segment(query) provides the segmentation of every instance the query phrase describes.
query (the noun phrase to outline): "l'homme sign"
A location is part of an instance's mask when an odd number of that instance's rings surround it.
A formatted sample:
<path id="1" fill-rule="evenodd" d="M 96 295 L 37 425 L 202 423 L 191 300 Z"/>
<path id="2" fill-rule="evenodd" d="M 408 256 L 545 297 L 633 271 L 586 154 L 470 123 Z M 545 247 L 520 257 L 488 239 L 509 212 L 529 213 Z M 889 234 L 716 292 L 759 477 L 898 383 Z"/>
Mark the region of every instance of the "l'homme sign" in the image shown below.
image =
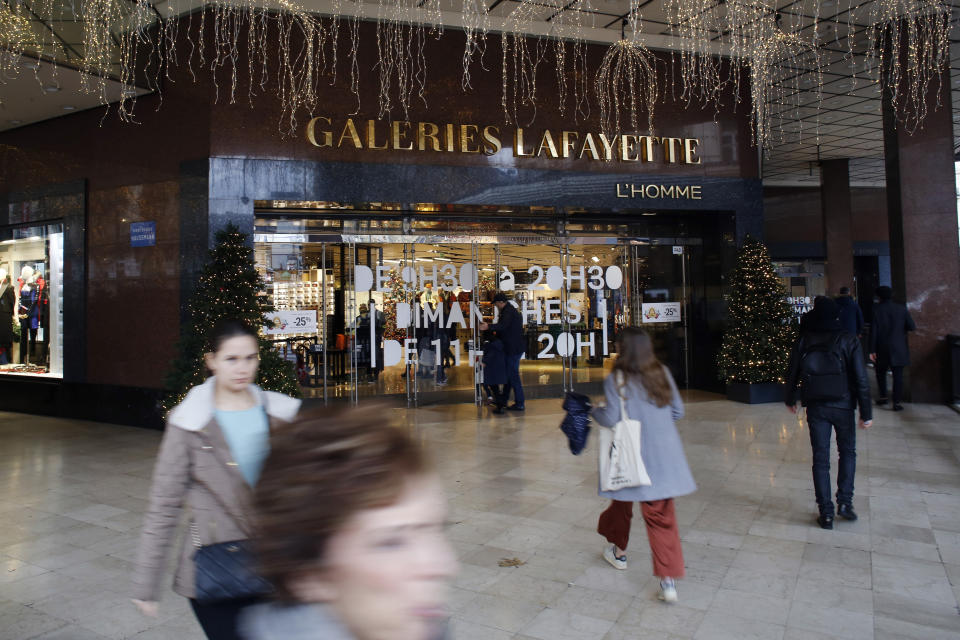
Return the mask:
<path id="1" fill-rule="evenodd" d="M 433 152 L 495 155 L 503 148 L 504 132 L 497 125 L 455 124 L 438 124 L 423 122 L 367 120 L 362 121 L 351 118 L 335 121 L 329 117 L 313 117 L 306 125 L 306 137 L 309 143 L 320 148 Z M 537 136 L 517 126 L 512 133 L 513 156 L 520 158 L 582 159 L 600 161 L 641 162 L 699 165 L 702 161 L 698 154 L 699 139 L 690 138 L 626 134 L 608 136 L 599 132 L 559 131 L 545 130 Z"/>

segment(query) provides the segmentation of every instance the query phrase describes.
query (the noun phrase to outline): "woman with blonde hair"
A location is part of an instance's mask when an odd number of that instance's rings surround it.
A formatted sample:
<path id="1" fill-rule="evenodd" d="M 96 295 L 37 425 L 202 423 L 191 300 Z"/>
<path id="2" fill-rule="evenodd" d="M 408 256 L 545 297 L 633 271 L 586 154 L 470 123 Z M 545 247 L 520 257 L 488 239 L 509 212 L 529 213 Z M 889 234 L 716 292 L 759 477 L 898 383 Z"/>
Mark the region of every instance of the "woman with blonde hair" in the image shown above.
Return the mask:
<path id="1" fill-rule="evenodd" d="M 660 578 L 660 599 L 670 603 L 678 599 L 675 581 L 685 575 L 684 564 L 673 498 L 693 493 L 696 489 L 675 424 L 684 414 L 684 407 L 671 373 L 655 356 L 650 336 L 640 328 L 629 327 L 624 329 L 618 340 L 618 356 L 612 372 L 604 382 L 606 404 L 594 410 L 592 416 L 603 427 L 613 427 L 625 416 L 641 422 L 641 459 L 651 483 L 612 491 L 599 491 L 600 497 L 611 499 L 611 504 L 599 517 L 598 531 L 611 544 L 603 549 L 603 556 L 615 569 L 627 569 L 626 550 L 629 538 L 633 502 L 640 502 L 652 553 L 654 575 Z M 628 415 L 621 416 L 621 396 Z"/>

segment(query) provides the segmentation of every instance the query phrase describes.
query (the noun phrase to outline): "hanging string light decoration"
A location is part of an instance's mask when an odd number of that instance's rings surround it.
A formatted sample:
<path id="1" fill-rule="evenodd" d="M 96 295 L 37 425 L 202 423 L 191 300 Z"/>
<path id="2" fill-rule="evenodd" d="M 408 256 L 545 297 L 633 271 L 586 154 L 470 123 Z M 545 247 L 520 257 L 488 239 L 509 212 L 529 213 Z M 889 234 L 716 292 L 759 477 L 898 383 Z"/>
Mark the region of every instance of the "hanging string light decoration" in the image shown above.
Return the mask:
<path id="1" fill-rule="evenodd" d="M 798 136 L 803 137 L 803 119 L 794 117 L 800 107 L 809 104 L 808 99 L 811 93 L 818 112 L 822 101 L 823 81 L 819 50 L 816 46 L 795 34 L 785 31 L 781 26 L 779 17 L 771 20 L 762 21 L 766 24 L 765 32 L 756 34 L 751 47 L 751 54 L 747 61 L 749 72 L 752 108 L 751 119 L 754 143 L 761 148 L 769 149 L 773 143 L 782 141 L 785 125 L 793 125 Z M 815 119 L 814 137 L 818 123 Z M 809 83 L 803 79 L 813 78 Z"/>
<path id="2" fill-rule="evenodd" d="M 535 120 L 537 104 L 537 74 L 539 66 L 544 59 L 547 46 L 544 36 L 530 36 L 534 24 L 539 21 L 543 8 L 536 0 L 520 0 L 508 18 L 507 25 L 501 35 L 502 71 L 502 95 L 501 100 L 506 123 L 527 125 Z M 521 121 L 519 114 L 521 109 L 526 109 L 530 117 Z"/>
<path id="3" fill-rule="evenodd" d="M 949 58 L 950 5 L 944 0 L 836 0 L 829 10 L 817 1 L 786 11 L 777 25 L 777 0 L 664 0 L 678 48 L 676 80 L 657 76 L 654 59 L 639 37 L 639 0 L 631 0 L 630 34 L 609 48 L 600 69 L 588 69 L 586 36 L 595 25 L 591 0 L 564 0 L 559 3 L 519 0 L 501 27 L 501 103 L 508 123 L 530 123 L 543 103 L 576 120 L 589 114 L 589 90 L 595 91 L 606 127 L 634 124 L 645 102 L 651 127 L 653 101 L 668 80 L 688 104 L 735 108 L 744 81 L 751 80 L 751 111 L 756 143 L 765 147 L 802 126 L 801 107 L 818 105 L 822 97 L 822 63 L 835 63 L 842 32 L 855 81 L 877 83 L 882 78 L 903 127 L 915 131 L 939 97 L 941 74 Z M 119 101 L 119 117 L 130 121 L 138 92 L 160 89 L 162 75 L 173 81 L 171 70 L 184 65 L 196 81 L 209 72 L 215 99 L 233 102 L 271 92 L 281 103 L 280 132 L 294 134 L 299 119 L 319 109 L 344 57 L 342 38 L 348 43 L 349 88 L 360 110 L 360 78 L 361 18 L 376 21 L 378 104 L 381 117 L 400 109 L 405 115 L 417 98 L 426 104 L 429 62 L 425 47 L 429 37 L 440 38 L 444 24 L 456 24 L 464 30 L 462 89 L 469 90 L 475 63 L 482 65 L 492 19 L 483 0 L 460 0 L 459 5 L 439 0 L 329 0 L 323 16 L 311 14 L 296 0 L 211 0 L 194 14 L 176 0 L 155 6 L 146 0 L 31 1 L 29 16 L 21 0 L 1 0 L 0 11 L 0 79 L 20 72 L 17 61 L 23 53 L 47 63 L 66 62 L 82 71 L 82 90 L 95 94 L 104 105 Z M 61 42 L 52 30 L 36 28 L 37 20 L 72 24 L 82 32 L 82 44 Z M 545 98 L 538 89 L 538 69 L 545 60 L 555 62 L 556 91 Z"/>
<path id="4" fill-rule="evenodd" d="M 595 87 L 600 110 L 603 133 L 610 137 L 621 134 L 621 118 L 629 121 L 630 130 L 637 131 L 641 104 L 646 111 L 648 130 L 652 131 L 656 104 L 660 96 L 656 56 L 638 40 L 639 17 L 624 21 L 620 40 L 610 46 L 603 59 L 598 72 Z M 631 31 L 629 38 L 626 32 L 628 21 Z"/>
<path id="5" fill-rule="evenodd" d="M 24 9 L 19 3 L 8 4 L 0 1 L 0 76 L 19 74 L 20 66 L 20 58 L 32 37 L 32 30 Z M 2 94 L 0 94 L 0 104 L 2 104 Z"/>
<path id="6" fill-rule="evenodd" d="M 486 50 L 487 38 L 490 25 L 490 18 L 486 3 L 482 0 L 462 0 L 462 25 L 465 36 L 465 41 L 462 62 L 463 69 L 461 81 L 461 86 L 464 92 L 472 88 L 471 68 L 474 62 L 475 58 L 479 57 L 481 67 L 485 70 L 482 59 Z"/>
<path id="7" fill-rule="evenodd" d="M 555 71 L 558 96 L 557 107 L 560 117 L 566 116 L 569 99 L 574 122 L 587 119 L 590 113 L 589 99 L 590 89 L 587 55 L 587 43 L 584 37 L 586 30 L 596 27 L 596 14 L 590 0 L 573 0 L 558 9 L 546 18 L 551 28 L 555 61 Z"/>
<path id="8" fill-rule="evenodd" d="M 900 123 L 911 134 L 919 127 L 930 109 L 930 97 L 939 106 L 942 87 L 941 78 L 950 57 L 950 40 L 949 36 L 951 9 L 943 0 L 875 0 L 869 7 L 871 28 L 868 32 L 871 45 L 869 50 L 889 95 L 894 109 L 900 116 Z"/>

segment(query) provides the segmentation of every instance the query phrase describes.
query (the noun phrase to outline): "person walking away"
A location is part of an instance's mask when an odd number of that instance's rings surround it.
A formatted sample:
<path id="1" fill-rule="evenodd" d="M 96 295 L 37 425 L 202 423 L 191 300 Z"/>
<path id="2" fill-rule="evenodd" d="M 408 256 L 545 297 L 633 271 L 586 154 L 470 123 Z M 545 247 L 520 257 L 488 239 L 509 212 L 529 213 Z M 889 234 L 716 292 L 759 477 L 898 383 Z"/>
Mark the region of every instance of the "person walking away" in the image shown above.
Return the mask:
<path id="1" fill-rule="evenodd" d="M 134 603 L 144 615 L 156 616 L 166 561 L 184 505 L 189 508 L 190 532 L 182 537 L 173 590 L 189 599 L 198 621 L 209 640 L 237 640 L 236 624 L 239 613 L 257 599 L 229 600 L 215 605 L 196 601 L 194 554 L 197 546 L 247 539 L 250 535 L 253 489 L 270 446 L 270 434 L 281 425 L 292 420 L 299 410 L 300 401 L 277 393 L 264 391 L 254 384 L 259 362 L 259 343 L 256 331 L 238 320 L 227 320 L 217 325 L 208 338 L 209 351 L 203 360 L 212 374 L 206 382 L 191 389 L 184 400 L 171 411 L 155 467 L 149 501 L 134 568 L 132 596 Z"/>
<path id="2" fill-rule="evenodd" d="M 859 339 L 863 335 L 864 321 L 862 310 L 857 302 L 852 296 L 848 287 L 841 287 L 839 291 L 839 295 L 835 300 L 839 308 L 839 318 L 842 330 L 855 336 Z"/>
<path id="3" fill-rule="evenodd" d="M 493 324 L 481 323 L 479 328 L 483 331 L 490 329 L 495 330 L 503 343 L 506 360 L 507 386 L 504 390 L 504 400 L 509 399 L 509 391 L 513 389 L 514 403 L 506 408 L 513 411 L 525 411 L 525 398 L 519 371 L 520 362 L 525 351 L 522 317 L 518 310 L 509 302 L 505 293 L 499 291 L 492 300 L 499 312 L 499 321 Z"/>
<path id="4" fill-rule="evenodd" d="M 892 302 L 892 289 L 887 286 L 882 286 L 877 289 L 878 304 L 874 305 L 873 316 L 870 332 L 870 358 L 874 362 L 879 396 L 877 404 L 883 407 L 887 402 L 887 371 L 892 369 L 893 379 L 893 411 L 902 411 L 903 374 L 904 368 L 910 364 L 909 350 L 907 334 L 917 328 L 906 306 Z"/>
<path id="5" fill-rule="evenodd" d="M 667 602 L 677 602 L 676 581 L 686 575 L 674 504 L 674 498 L 695 492 L 696 488 L 675 423 L 684 415 L 684 407 L 670 370 L 656 358 L 650 336 L 638 327 L 625 327 L 618 339 L 618 355 L 611 373 L 604 381 L 606 405 L 593 409 L 592 416 L 602 427 L 614 427 L 621 419 L 621 393 L 625 399 L 628 418 L 641 421 L 641 450 L 642 460 L 651 481 L 649 486 L 630 487 L 613 491 L 599 491 L 599 496 L 611 500 L 609 507 L 600 515 L 597 530 L 611 544 L 603 549 L 603 556 L 615 569 L 627 569 L 626 551 L 630 532 L 633 502 L 640 502 L 653 559 L 653 573 L 660 578 L 659 598 Z"/>
<path id="6" fill-rule="evenodd" d="M 493 397 L 494 407 L 493 414 L 504 414 L 504 408 L 507 402 L 506 390 L 501 387 L 507 383 L 507 374 L 506 357 L 503 342 L 489 330 L 484 333 L 484 341 L 482 345 L 483 385 L 489 389 L 489 396 Z"/>
<path id="7" fill-rule="evenodd" d="M 457 568 L 454 552 L 446 536 L 447 508 L 440 480 L 422 450 L 406 431 L 385 423 L 383 407 L 373 406 L 360 409 L 320 410 L 303 415 L 295 424 L 279 428 L 255 494 L 256 523 L 254 540 L 264 575 L 276 586 L 275 601 L 247 609 L 240 625 L 244 640 L 439 640 L 447 637 L 449 587 Z"/>
<path id="8" fill-rule="evenodd" d="M 857 516 L 852 506 L 856 463 L 856 439 L 855 410 L 859 404 L 860 428 L 869 428 L 872 423 L 872 410 L 869 386 L 862 350 L 857 337 L 842 330 L 839 318 L 839 308 L 832 299 L 824 298 L 815 306 L 808 331 L 799 337 L 792 350 L 787 373 L 785 402 L 790 411 L 796 415 L 798 396 L 806 410 L 813 457 L 812 472 L 816 499 L 819 511 L 817 522 L 824 529 L 833 529 L 834 505 L 831 498 L 830 461 L 831 434 L 835 431 L 839 456 L 837 482 L 837 514 L 847 520 L 856 520 Z"/>

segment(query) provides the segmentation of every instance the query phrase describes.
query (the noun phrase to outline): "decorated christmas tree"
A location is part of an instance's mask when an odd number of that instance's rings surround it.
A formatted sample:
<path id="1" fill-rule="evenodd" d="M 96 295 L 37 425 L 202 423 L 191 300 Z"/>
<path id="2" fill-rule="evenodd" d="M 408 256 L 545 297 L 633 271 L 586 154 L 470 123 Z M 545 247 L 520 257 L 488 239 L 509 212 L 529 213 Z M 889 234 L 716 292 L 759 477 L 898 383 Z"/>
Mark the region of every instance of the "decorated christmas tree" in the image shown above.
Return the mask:
<path id="1" fill-rule="evenodd" d="M 795 333 L 791 320 L 792 312 L 786 300 L 786 293 L 775 271 L 766 247 L 748 235 L 738 255 L 737 263 L 729 283 L 731 290 L 728 308 L 728 324 L 718 358 L 720 378 L 728 383 L 736 382 L 747 383 L 783 382 Z"/>
<path id="2" fill-rule="evenodd" d="M 232 224 L 216 234 L 216 245 L 210 252 L 209 260 L 202 273 L 196 290 L 188 303 L 189 321 L 181 327 L 181 337 L 178 347 L 179 352 L 166 379 L 163 409 L 169 410 L 178 404 L 193 386 L 203 383 L 208 374 L 203 361 L 203 354 L 210 350 L 207 333 L 220 321 L 226 319 L 238 319 L 257 329 L 265 325 L 265 314 L 273 310 L 260 293 L 264 287 L 261 279 L 255 268 L 252 249 L 246 244 L 247 236 Z M 267 340 L 260 338 L 260 364 L 257 383 L 263 388 L 295 396 L 300 396 L 300 389 L 291 364 L 283 359 Z"/>

